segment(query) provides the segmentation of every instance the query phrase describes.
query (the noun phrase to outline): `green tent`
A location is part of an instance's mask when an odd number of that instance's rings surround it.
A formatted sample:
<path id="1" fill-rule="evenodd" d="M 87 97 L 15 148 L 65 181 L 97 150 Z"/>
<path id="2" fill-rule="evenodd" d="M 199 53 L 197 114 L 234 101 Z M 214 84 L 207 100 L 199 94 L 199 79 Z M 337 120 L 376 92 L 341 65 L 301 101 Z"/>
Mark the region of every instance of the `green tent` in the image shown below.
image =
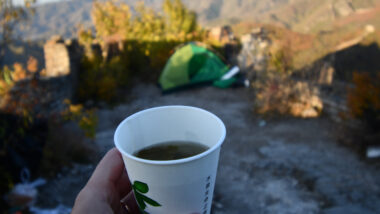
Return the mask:
<path id="1" fill-rule="evenodd" d="M 215 86 L 222 87 L 228 87 L 236 80 L 232 78 L 220 80 L 228 71 L 228 68 L 218 56 L 203 46 L 194 43 L 190 43 L 175 51 L 168 61 L 159 79 L 159 83 L 163 91 L 169 91 L 171 90 L 202 83 L 213 82 Z"/>

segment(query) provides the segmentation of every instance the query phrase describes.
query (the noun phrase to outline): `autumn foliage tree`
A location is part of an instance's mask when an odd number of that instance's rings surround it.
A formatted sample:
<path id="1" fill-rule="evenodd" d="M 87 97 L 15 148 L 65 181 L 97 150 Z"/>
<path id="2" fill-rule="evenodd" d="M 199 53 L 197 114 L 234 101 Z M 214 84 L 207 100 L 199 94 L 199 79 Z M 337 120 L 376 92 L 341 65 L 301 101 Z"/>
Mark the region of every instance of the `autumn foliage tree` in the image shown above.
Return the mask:
<path id="1" fill-rule="evenodd" d="M 166 31 L 170 34 L 174 35 L 179 34 L 186 34 L 194 32 L 196 32 L 198 28 L 197 24 L 196 19 L 197 18 L 195 12 L 191 11 L 188 10 L 183 4 L 180 0 L 175 0 L 173 1 L 169 0 L 165 0 L 163 7 L 165 13 L 167 26 L 166 24 Z"/>
<path id="2" fill-rule="evenodd" d="M 117 0 L 110 0 L 108 1 L 94 1 L 91 15 L 95 28 L 95 32 L 81 28 L 78 34 L 79 42 L 89 49 L 94 42 L 98 43 L 102 46 L 103 56 L 95 56 L 91 50 L 86 50 L 87 56 L 82 61 L 82 70 L 80 79 L 82 88 L 79 88 L 78 93 L 81 99 L 102 100 L 106 99 L 107 102 L 114 97 L 118 87 L 125 85 L 126 80 L 132 75 L 139 76 L 144 76 L 144 80 L 155 80 L 175 47 L 182 43 L 195 40 L 199 41 L 204 38 L 204 32 L 197 24 L 196 14 L 185 7 L 185 5 L 179 0 L 164 0 L 161 13 L 145 6 L 143 2 L 139 2 L 133 9 L 133 14 L 129 5 Z M 110 46 L 116 43 L 119 49 L 118 53 L 105 56 L 108 52 L 113 50 Z"/>
<path id="3" fill-rule="evenodd" d="M 4 54 L 4 49 L 3 49 L 5 44 L 11 42 L 11 41 L 13 37 L 13 31 L 15 26 L 19 23 L 26 20 L 29 12 L 33 12 L 31 5 L 37 1 L 35 0 L 24 0 L 24 7 L 20 6 L 15 6 L 13 0 L 0 0 L 0 66 L 2 63 L 2 58 Z"/>
<path id="4" fill-rule="evenodd" d="M 188 38 L 191 39 L 200 34 L 200 29 L 197 24 L 195 13 L 187 9 L 183 3 L 179 0 L 165 0 L 163 4 L 163 13 L 159 13 L 150 8 L 147 8 L 141 1 L 135 8 L 136 12 L 133 16 L 129 5 L 117 1 L 97 2 L 97 1 L 93 3 L 92 18 L 95 26 L 97 38 L 105 38 L 105 37 L 117 34 L 124 40 L 131 40 L 135 39 L 142 40 L 151 40 L 155 41 L 164 40 L 175 40 Z"/>

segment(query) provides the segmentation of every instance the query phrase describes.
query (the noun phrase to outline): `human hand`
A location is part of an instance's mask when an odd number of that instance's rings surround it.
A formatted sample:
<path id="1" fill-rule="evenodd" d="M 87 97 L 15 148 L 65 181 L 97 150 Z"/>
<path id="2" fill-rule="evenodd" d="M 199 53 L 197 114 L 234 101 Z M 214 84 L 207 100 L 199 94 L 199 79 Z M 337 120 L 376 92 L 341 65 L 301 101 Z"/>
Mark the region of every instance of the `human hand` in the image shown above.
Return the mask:
<path id="1" fill-rule="evenodd" d="M 121 213 L 127 213 L 126 209 L 124 209 L 120 203 L 121 199 L 129 193 L 127 197 L 122 200 L 128 205 L 129 213 L 134 214 L 139 213 L 137 204 L 136 204 L 128 177 L 121 155 L 117 149 L 114 148 L 107 152 L 107 153 L 99 163 L 88 182 L 78 195 L 75 202 L 72 212 L 72 214 L 81 214 L 90 213 L 94 214 Z"/>

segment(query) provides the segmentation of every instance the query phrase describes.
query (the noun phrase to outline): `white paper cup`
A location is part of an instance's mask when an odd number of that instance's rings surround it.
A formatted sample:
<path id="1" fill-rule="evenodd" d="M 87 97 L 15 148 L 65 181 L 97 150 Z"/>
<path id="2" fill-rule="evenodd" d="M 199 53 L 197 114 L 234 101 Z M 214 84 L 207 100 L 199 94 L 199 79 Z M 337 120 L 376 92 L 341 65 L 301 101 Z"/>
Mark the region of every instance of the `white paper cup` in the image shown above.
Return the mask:
<path id="1" fill-rule="evenodd" d="M 215 115 L 205 110 L 199 108 L 186 106 L 163 106 L 149 109 L 133 114 L 120 123 L 116 130 L 114 137 L 115 145 L 121 153 L 135 194 L 136 199 L 143 213 L 158 214 L 206 214 L 210 213 L 219 157 L 220 148 L 225 138 L 226 130 L 222 121 Z M 194 156 L 182 159 L 166 161 L 155 161 L 138 158 L 132 154 L 146 147 L 159 143 L 169 141 L 184 141 L 197 142 L 205 145 L 210 148 L 204 152 Z"/>

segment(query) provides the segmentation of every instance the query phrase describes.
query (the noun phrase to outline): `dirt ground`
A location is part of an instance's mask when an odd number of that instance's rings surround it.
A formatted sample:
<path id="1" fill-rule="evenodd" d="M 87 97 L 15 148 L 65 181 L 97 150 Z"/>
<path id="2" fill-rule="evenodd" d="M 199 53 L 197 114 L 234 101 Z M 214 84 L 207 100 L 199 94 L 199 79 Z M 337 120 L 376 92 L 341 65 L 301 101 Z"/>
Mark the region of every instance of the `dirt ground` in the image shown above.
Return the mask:
<path id="1" fill-rule="evenodd" d="M 378 164 L 370 163 L 362 160 L 350 150 L 337 144 L 334 139 L 336 127 L 326 116 L 316 119 L 300 119 L 288 118 L 264 119 L 260 116 L 253 113 L 249 89 L 243 88 L 221 89 L 210 87 L 193 89 L 162 96 L 159 89 L 153 85 L 139 84 L 130 92 L 132 96 L 126 104 L 120 105 L 112 109 L 98 110 L 99 124 L 95 142 L 101 155 L 113 146 L 113 134 L 118 123 L 126 117 L 137 111 L 151 107 L 166 105 L 189 105 L 203 108 L 216 114 L 225 122 L 227 129 L 227 136 L 222 148 L 214 196 L 212 214 L 229 214 L 233 213 L 292 214 L 322 213 L 331 214 L 370 214 L 380 213 L 380 168 Z M 71 207 L 76 195 L 87 180 L 95 165 L 75 165 L 74 169 L 64 169 L 62 173 L 41 188 L 38 205 L 44 207 L 54 207 L 60 204 Z"/>

